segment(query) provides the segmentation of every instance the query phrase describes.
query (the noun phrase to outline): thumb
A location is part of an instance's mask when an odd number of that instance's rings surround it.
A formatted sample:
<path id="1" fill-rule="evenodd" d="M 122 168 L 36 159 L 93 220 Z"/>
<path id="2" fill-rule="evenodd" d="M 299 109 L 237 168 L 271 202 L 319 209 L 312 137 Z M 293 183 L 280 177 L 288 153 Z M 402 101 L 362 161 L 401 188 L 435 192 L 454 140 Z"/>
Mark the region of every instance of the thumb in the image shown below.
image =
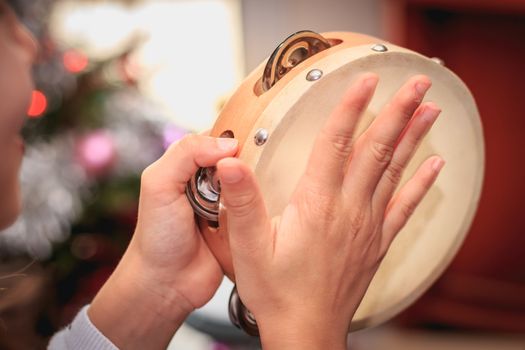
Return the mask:
<path id="1" fill-rule="evenodd" d="M 207 167 L 215 165 L 219 159 L 236 154 L 238 146 L 238 141 L 230 138 L 217 138 L 198 135 L 188 135 L 179 141 L 171 145 L 162 157 L 146 168 L 143 173 L 141 183 L 143 189 L 147 189 L 147 193 L 161 193 L 183 195 L 186 188 L 186 184 L 200 167 Z"/>
<path id="2" fill-rule="evenodd" d="M 233 257 L 246 256 L 250 256 L 254 254 L 259 254 L 271 245 L 270 228 L 270 223 L 264 201 L 259 187 L 254 174 L 248 166 L 238 159 L 234 158 L 226 158 L 219 161 L 217 165 L 217 172 L 221 185 L 221 199 L 226 208 L 227 224 L 231 249 Z"/>

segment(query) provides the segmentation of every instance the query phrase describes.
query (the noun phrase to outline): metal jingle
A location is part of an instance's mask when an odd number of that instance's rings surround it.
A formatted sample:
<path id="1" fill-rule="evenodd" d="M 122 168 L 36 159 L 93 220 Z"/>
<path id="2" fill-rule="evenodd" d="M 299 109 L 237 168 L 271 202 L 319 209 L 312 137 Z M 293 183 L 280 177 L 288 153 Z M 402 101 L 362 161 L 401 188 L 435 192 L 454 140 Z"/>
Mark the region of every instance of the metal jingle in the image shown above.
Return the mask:
<path id="1" fill-rule="evenodd" d="M 229 313 L 230 321 L 238 328 L 244 330 L 248 334 L 252 336 L 259 336 L 259 331 L 256 320 L 251 312 L 245 307 L 240 298 L 237 291 L 236 286 L 232 290 L 229 301 Z"/>
<path id="2" fill-rule="evenodd" d="M 206 220 L 213 222 L 218 222 L 220 199 L 220 185 L 215 176 L 215 167 L 209 167 L 207 168 L 200 168 L 192 178 L 186 185 L 186 195 L 195 213 Z"/>
<path id="3" fill-rule="evenodd" d="M 220 203 L 220 183 L 215 175 L 216 167 L 209 167 L 205 168 L 199 168 L 196 173 L 186 185 L 186 195 L 195 213 L 206 220 L 216 228 L 218 226 L 218 222 Z M 221 138 L 234 138 L 234 133 L 230 130 L 225 130 L 220 135 Z"/>
<path id="4" fill-rule="evenodd" d="M 285 39 L 274 51 L 270 57 L 265 67 L 261 83 L 261 87 L 263 91 L 267 91 L 294 67 L 310 57 L 318 53 L 331 47 L 330 43 L 321 35 L 312 31 L 299 31 Z"/>

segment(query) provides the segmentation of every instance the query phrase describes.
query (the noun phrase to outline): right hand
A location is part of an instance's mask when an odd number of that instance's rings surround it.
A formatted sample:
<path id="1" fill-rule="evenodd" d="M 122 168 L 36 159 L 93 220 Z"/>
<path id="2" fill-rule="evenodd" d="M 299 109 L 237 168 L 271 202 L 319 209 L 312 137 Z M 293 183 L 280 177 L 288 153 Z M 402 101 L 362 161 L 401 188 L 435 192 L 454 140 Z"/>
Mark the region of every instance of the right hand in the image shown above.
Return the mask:
<path id="1" fill-rule="evenodd" d="M 415 76 L 402 87 L 365 132 L 354 142 L 354 131 L 374 92 L 379 79 L 375 74 L 367 73 L 360 77 L 350 88 L 330 116 L 316 140 L 306 170 L 288 204 L 280 216 L 270 218 L 254 174 L 240 159 L 226 158 L 218 162 L 217 172 L 221 182 L 221 195 L 227 210 L 229 236 L 238 292 L 243 302 L 256 318 L 265 349 L 343 349 L 351 320 L 389 246 L 433 183 L 444 163 L 440 157 L 434 156 L 426 160 L 411 179 L 393 196 L 404 169 L 424 136 L 441 112 L 434 103 L 420 104 L 431 83 L 427 77 Z"/>

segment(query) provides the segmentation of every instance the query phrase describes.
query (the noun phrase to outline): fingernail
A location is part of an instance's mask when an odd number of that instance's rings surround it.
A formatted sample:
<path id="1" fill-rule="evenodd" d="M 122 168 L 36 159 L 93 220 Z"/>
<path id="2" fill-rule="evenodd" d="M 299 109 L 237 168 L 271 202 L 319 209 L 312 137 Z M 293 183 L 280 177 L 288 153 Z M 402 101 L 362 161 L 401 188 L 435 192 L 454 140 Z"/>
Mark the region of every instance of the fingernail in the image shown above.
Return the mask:
<path id="1" fill-rule="evenodd" d="M 233 167 L 229 167 L 225 169 L 224 168 L 220 179 L 221 183 L 234 184 L 240 182 L 244 177 L 243 173 L 239 168 Z"/>
<path id="2" fill-rule="evenodd" d="M 227 151 L 235 148 L 238 144 L 238 140 L 233 138 L 217 138 L 216 140 L 218 148 L 224 151 Z"/>
<path id="3" fill-rule="evenodd" d="M 431 123 L 433 123 L 437 118 L 441 112 L 441 109 L 438 108 L 433 106 L 428 106 L 423 110 L 421 118 L 425 121 Z"/>
<path id="4" fill-rule="evenodd" d="M 439 172 L 443 167 L 445 163 L 445 161 L 443 159 L 439 158 L 435 160 L 434 160 L 432 164 L 432 168 L 435 172 Z"/>
<path id="5" fill-rule="evenodd" d="M 416 91 L 420 96 L 424 95 L 431 85 L 431 82 L 429 81 L 419 81 L 415 86 Z"/>

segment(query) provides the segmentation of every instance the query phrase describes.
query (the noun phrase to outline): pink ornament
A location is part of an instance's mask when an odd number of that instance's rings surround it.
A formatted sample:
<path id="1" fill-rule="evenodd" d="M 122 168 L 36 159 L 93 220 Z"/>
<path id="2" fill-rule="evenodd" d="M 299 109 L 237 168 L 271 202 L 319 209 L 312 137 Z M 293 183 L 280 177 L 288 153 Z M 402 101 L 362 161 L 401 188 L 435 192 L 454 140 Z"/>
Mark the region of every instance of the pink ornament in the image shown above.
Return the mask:
<path id="1" fill-rule="evenodd" d="M 173 125 L 169 125 L 164 129 L 163 134 L 163 145 L 165 150 L 173 143 L 179 140 L 185 136 L 188 132 L 187 130 L 178 127 Z"/>
<path id="2" fill-rule="evenodd" d="M 115 162 L 116 158 L 116 151 L 115 146 L 110 134 L 105 130 L 97 130 L 81 138 L 77 144 L 76 151 L 78 161 L 83 168 L 91 175 L 100 175 L 109 171 Z"/>

